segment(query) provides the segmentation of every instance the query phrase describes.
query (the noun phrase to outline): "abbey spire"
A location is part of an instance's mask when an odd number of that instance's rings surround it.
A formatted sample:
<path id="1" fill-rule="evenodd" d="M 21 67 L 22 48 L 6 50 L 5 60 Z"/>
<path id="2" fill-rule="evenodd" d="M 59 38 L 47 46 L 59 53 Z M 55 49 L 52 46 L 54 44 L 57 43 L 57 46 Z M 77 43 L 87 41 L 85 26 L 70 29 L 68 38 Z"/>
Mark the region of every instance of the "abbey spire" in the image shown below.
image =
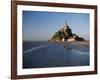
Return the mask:
<path id="1" fill-rule="evenodd" d="M 64 29 L 69 29 L 69 27 L 67 23 L 67 20 L 64 25 Z"/>

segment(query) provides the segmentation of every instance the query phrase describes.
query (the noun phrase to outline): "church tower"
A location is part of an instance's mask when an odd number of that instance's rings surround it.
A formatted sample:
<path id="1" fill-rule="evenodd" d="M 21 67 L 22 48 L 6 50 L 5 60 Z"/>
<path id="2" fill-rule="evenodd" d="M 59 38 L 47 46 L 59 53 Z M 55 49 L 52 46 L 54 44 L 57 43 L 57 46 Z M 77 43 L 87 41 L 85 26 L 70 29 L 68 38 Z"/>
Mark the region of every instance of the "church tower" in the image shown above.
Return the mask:
<path id="1" fill-rule="evenodd" d="M 67 21 L 64 25 L 64 27 L 65 31 L 66 29 L 70 29 L 67 23 Z"/>
<path id="2" fill-rule="evenodd" d="M 68 37 L 72 35 L 72 32 L 67 23 L 68 22 L 66 22 L 63 28 L 64 30 L 64 31 L 66 38 L 70 38 Z"/>

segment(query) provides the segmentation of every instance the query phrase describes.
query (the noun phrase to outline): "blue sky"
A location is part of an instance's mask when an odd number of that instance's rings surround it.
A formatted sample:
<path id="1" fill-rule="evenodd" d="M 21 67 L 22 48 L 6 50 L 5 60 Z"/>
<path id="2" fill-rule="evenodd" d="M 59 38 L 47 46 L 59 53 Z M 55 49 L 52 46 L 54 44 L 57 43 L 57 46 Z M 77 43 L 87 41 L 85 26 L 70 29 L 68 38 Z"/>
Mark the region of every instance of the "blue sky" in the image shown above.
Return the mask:
<path id="1" fill-rule="evenodd" d="M 43 41 L 47 40 L 57 31 L 64 26 L 65 23 L 67 22 L 69 26 L 72 30 L 72 33 L 74 33 L 80 36 L 85 38 L 85 39 L 89 40 L 89 14 L 81 13 L 70 13 L 54 12 L 49 12 L 33 11 L 23 11 L 23 18 L 21 19 L 23 19 L 22 23 L 23 21 L 22 26 L 23 30 L 22 32 L 23 36 L 23 40 L 28 41 Z"/>

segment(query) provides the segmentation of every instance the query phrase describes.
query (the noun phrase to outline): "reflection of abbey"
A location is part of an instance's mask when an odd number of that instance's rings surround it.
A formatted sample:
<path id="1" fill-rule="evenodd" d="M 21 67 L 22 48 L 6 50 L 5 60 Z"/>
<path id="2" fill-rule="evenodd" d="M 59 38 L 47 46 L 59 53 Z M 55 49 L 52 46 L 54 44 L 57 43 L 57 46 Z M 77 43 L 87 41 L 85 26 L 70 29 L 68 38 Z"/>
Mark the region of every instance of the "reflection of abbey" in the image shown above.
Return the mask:
<path id="1" fill-rule="evenodd" d="M 72 33 L 72 31 L 68 25 L 66 24 L 68 23 L 66 23 L 63 28 L 60 29 L 56 32 L 54 34 L 51 38 L 50 41 L 58 42 L 59 41 L 64 41 L 62 42 L 67 41 L 84 41 L 85 39 L 81 37 L 80 37 L 77 35 Z"/>

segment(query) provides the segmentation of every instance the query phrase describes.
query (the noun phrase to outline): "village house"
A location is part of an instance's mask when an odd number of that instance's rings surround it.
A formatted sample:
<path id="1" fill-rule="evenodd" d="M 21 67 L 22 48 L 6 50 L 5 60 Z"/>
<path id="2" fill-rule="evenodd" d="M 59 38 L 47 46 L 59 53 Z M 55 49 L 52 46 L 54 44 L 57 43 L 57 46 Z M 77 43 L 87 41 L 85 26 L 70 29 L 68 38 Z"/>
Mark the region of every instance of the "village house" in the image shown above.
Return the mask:
<path id="1" fill-rule="evenodd" d="M 69 37 L 71 38 L 67 39 L 68 42 L 72 42 L 76 40 L 75 39 L 74 37 Z"/>

